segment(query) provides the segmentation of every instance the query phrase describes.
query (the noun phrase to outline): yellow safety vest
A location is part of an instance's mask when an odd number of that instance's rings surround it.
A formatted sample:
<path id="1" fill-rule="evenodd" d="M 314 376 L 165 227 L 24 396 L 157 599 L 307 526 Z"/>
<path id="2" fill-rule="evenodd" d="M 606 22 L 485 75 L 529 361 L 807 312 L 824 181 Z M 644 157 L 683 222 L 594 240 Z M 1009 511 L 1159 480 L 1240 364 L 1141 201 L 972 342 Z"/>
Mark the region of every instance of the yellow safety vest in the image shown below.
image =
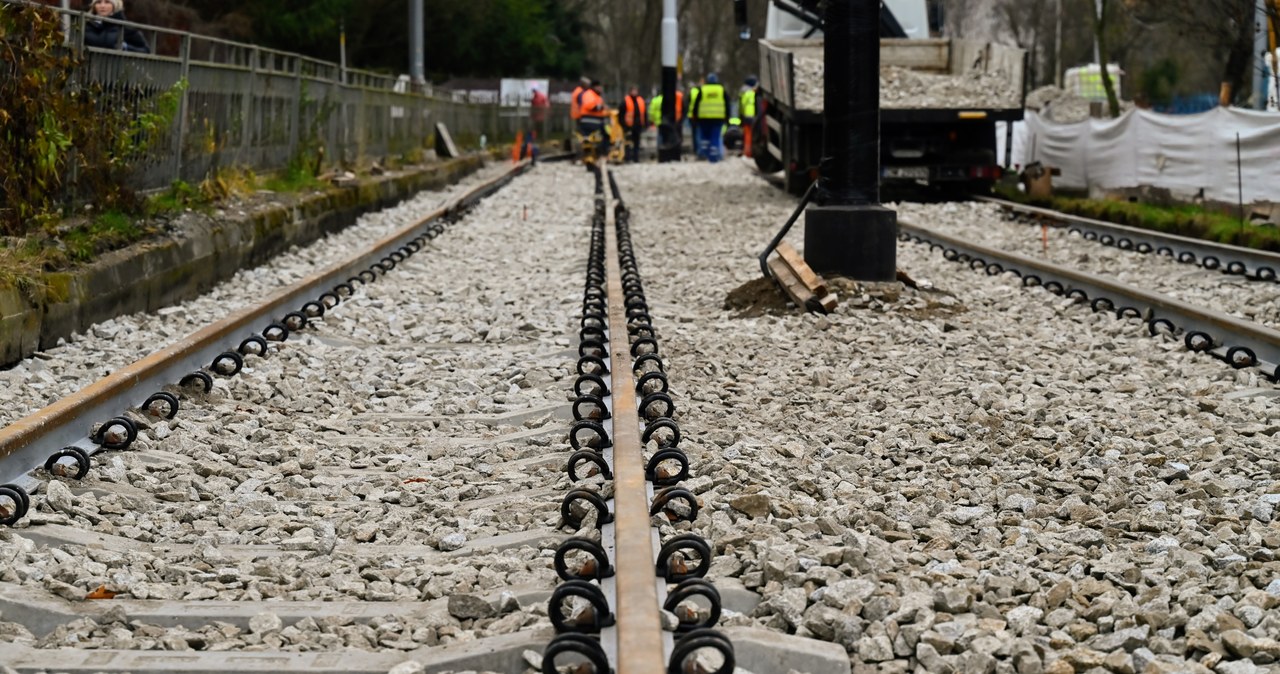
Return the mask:
<path id="1" fill-rule="evenodd" d="M 741 117 L 748 118 L 754 118 L 756 114 L 756 92 L 753 87 L 742 92 L 739 99 L 739 112 Z"/>
<path id="2" fill-rule="evenodd" d="M 724 120 L 727 115 L 727 107 L 724 87 L 720 84 L 709 83 L 702 86 L 694 106 L 697 111 L 696 116 L 698 120 Z"/>

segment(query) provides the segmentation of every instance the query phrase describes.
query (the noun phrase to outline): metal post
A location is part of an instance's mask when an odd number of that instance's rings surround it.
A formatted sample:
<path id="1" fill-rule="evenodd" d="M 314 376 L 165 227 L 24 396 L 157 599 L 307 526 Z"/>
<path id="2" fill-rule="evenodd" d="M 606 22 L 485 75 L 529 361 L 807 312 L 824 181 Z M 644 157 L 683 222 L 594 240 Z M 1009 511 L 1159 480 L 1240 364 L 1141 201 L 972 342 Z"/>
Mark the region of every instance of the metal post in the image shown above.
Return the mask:
<path id="1" fill-rule="evenodd" d="M 893 281 L 896 277 L 897 213 L 879 205 L 880 150 L 879 145 L 879 52 L 880 0 L 847 0 L 827 3 L 824 14 L 824 145 L 816 196 L 819 205 L 806 212 L 805 261 L 818 273 L 830 272 L 865 281 Z"/>
<path id="2" fill-rule="evenodd" d="M 173 152 L 176 164 L 174 174 L 175 179 L 183 179 L 185 137 L 188 118 L 188 112 L 190 88 L 191 34 L 183 32 L 180 51 L 181 67 L 180 73 L 181 81 L 186 84 L 181 95 L 177 123 L 177 144 Z M 124 33 L 123 28 L 120 33 Z"/>
<path id="3" fill-rule="evenodd" d="M 1100 45 L 1098 44 L 1097 31 L 1095 31 L 1094 40 L 1094 62 L 1105 68 L 1105 64 L 1101 63 Z M 1103 4 L 1104 0 L 1095 0 L 1095 14 L 1098 20 L 1101 21 L 1103 14 Z"/>
<path id="4" fill-rule="evenodd" d="M 260 59 L 260 55 L 257 47 L 252 47 L 246 51 L 249 59 L 248 72 L 242 94 L 241 115 L 241 151 L 247 156 L 252 145 L 253 125 L 252 126 L 253 101 L 254 93 L 257 89 L 257 76 Z M 239 160 L 245 162 L 244 155 Z"/>
<path id="5" fill-rule="evenodd" d="M 1063 88 L 1063 74 L 1064 70 L 1062 66 L 1062 33 L 1063 23 L 1062 0 L 1056 0 L 1056 11 L 1057 17 L 1056 26 L 1055 49 L 1054 63 L 1055 73 L 1055 83 L 1058 88 Z"/>
<path id="6" fill-rule="evenodd" d="M 425 85 L 424 50 L 424 0 L 410 0 L 409 30 L 410 34 L 410 74 L 413 85 L 420 87 Z"/>
<path id="7" fill-rule="evenodd" d="M 1259 110 L 1266 110 L 1268 84 L 1266 68 L 1266 54 L 1268 50 L 1268 14 L 1265 0 L 1256 0 L 1255 47 L 1253 51 L 1253 59 L 1255 76 L 1254 91 L 1254 107 Z"/>
<path id="8" fill-rule="evenodd" d="M 300 137 L 304 114 L 302 71 L 302 57 L 296 55 L 291 57 L 293 61 L 294 79 L 294 101 L 295 101 L 293 118 L 290 130 L 288 155 L 290 163 L 298 157 Z"/>
<path id="9" fill-rule="evenodd" d="M 63 11 L 61 18 L 63 26 L 64 36 L 64 41 L 69 45 L 72 39 L 71 27 L 70 0 L 61 0 L 61 7 Z"/>
<path id="10" fill-rule="evenodd" d="M 676 116 L 676 93 L 678 38 L 678 25 L 676 15 L 676 0 L 663 0 L 662 39 L 662 93 L 663 99 L 661 109 L 662 121 L 658 130 L 658 158 L 659 162 L 679 161 L 681 157 L 681 128 Z"/>
<path id="11" fill-rule="evenodd" d="M 1236 132 L 1237 165 L 1238 195 L 1238 217 L 1242 226 L 1246 223 L 1245 219 L 1243 203 L 1243 176 L 1240 133 Z"/>
<path id="12" fill-rule="evenodd" d="M 347 61 L 346 48 L 345 25 L 345 18 L 340 21 L 340 84 L 347 84 Z"/>

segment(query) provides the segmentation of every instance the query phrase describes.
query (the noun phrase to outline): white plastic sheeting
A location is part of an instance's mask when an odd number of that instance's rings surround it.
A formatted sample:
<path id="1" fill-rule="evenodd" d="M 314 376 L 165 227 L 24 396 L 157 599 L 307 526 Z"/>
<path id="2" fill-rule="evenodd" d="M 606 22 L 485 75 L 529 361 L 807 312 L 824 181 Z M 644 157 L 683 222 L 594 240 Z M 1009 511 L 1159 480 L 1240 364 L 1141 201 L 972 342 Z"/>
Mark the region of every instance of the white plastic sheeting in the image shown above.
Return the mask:
<path id="1" fill-rule="evenodd" d="M 1117 189 L 1149 186 L 1169 189 L 1173 194 L 1192 198 L 1203 189 L 1205 199 L 1235 203 L 1238 197 L 1238 176 L 1243 178 L 1243 202 L 1280 201 L 1280 114 L 1232 108 L 1218 108 L 1196 115 L 1169 115 L 1134 109 L 1115 119 L 1092 119 L 1072 124 L 1052 124 L 1028 110 L 1025 121 L 1014 125 L 1012 163 L 1019 167 L 1038 161 L 1062 172 L 1053 179 L 1055 186 L 1076 189 Z M 1004 131 L 1002 127 L 997 134 L 1003 159 Z M 1240 167 L 1237 171 L 1237 134 L 1239 134 Z"/>

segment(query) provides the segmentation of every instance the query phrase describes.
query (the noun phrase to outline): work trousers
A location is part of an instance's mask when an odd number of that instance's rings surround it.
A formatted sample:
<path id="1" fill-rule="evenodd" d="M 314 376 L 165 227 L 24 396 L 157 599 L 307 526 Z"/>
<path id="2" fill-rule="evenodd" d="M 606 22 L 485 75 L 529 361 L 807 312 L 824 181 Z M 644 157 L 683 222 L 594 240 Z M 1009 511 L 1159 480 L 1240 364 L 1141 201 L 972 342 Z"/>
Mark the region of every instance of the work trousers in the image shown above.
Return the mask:
<path id="1" fill-rule="evenodd" d="M 627 162 L 638 163 L 640 160 L 640 150 L 641 138 L 644 128 L 641 124 L 630 127 L 624 127 L 624 133 L 626 140 L 626 146 L 623 159 Z"/>
<path id="2" fill-rule="evenodd" d="M 713 163 L 718 162 L 723 157 L 722 130 L 725 123 L 723 119 L 708 120 L 700 119 L 697 123 L 698 139 L 699 147 L 698 154 Z"/>

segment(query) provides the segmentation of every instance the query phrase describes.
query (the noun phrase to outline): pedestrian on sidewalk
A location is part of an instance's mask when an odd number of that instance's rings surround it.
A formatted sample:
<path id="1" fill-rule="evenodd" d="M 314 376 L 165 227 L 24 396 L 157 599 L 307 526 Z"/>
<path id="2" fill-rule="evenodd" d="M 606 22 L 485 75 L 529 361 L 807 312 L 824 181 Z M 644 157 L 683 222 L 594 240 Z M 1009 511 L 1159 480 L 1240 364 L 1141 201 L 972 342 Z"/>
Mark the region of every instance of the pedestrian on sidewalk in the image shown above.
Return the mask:
<path id="1" fill-rule="evenodd" d="M 149 54 L 151 50 L 143 33 L 136 28 L 124 26 L 102 20 L 106 18 L 122 21 L 126 20 L 124 12 L 124 0 L 93 0 L 87 11 L 88 17 L 85 22 L 84 42 L 86 46 L 107 49 L 117 49 L 130 52 Z"/>

